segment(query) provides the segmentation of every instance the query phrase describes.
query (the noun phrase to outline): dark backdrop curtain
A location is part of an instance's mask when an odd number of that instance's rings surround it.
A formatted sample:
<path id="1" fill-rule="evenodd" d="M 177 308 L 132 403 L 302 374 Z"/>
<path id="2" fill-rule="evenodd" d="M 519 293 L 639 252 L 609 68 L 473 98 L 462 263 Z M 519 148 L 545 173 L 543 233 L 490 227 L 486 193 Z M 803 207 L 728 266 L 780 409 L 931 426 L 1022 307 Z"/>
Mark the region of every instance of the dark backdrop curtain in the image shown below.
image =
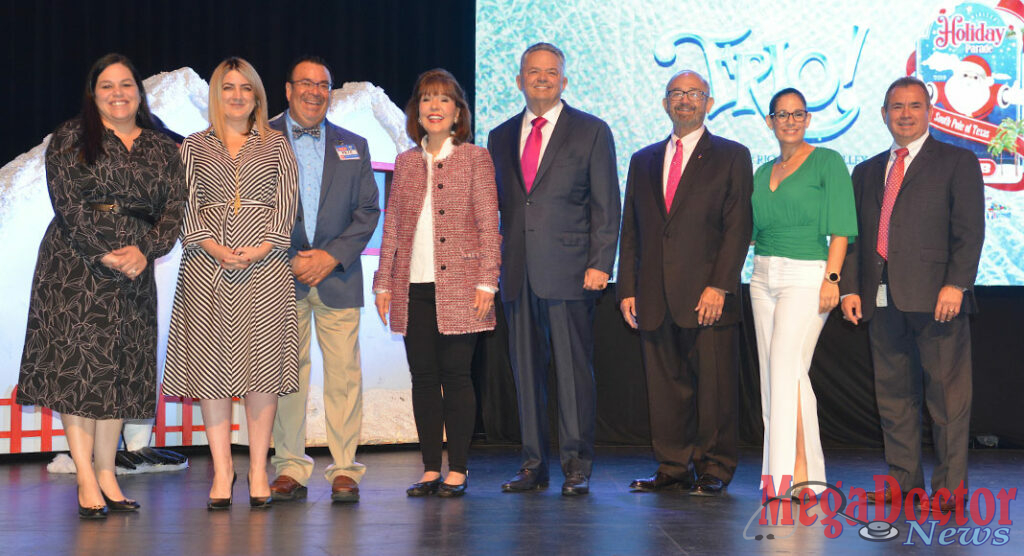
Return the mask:
<path id="1" fill-rule="evenodd" d="M 93 62 L 107 52 L 117 51 L 130 57 L 144 77 L 189 66 L 207 81 L 214 67 L 227 56 L 238 55 L 254 64 L 267 90 L 271 116 L 287 108 L 284 93 L 287 66 L 297 55 L 309 53 L 324 57 L 333 68 L 336 87 L 347 81 L 369 81 L 380 87 L 403 109 L 418 73 L 438 66 L 450 70 L 466 90 L 472 107 L 475 70 L 475 4 L 473 0 L 446 0 L 427 2 L 396 0 L 247 0 L 137 0 L 121 3 L 105 1 L 53 1 L 1 0 L 0 9 L 0 43 L 5 53 L 0 62 L 0 99 L 6 132 L 0 135 L 0 166 L 35 146 L 60 123 L 78 113 L 86 73 Z"/>
<path id="2" fill-rule="evenodd" d="M 996 436 L 1003 447 L 1024 447 L 1024 372 L 1024 352 L 1019 315 L 1024 314 L 1024 287 L 978 287 L 977 294 L 981 312 L 972 318 L 973 399 L 971 428 L 972 446 L 977 436 Z M 866 325 L 854 327 L 834 312 L 826 323 L 815 351 L 810 376 L 817 399 L 820 430 L 825 448 L 882 448 L 882 438 L 874 391 L 873 374 Z M 603 295 L 597 307 L 595 327 L 595 373 L 598 392 L 597 441 L 606 444 L 644 445 L 650 443 L 646 388 L 639 349 L 639 335 L 625 325 L 615 303 L 614 284 Z M 505 347 L 506 333 L 500 317 L 497 331 L 484 337 L 478 349 L 475 373 L 481 399 L 481 428 L 490 442 L 519 442 L 514 386 Z M 741 337 L 740 404 L 740 435 L 743 445 L 761 446 L 763 435 L 758 364 L 747 286 L 743 286 L 745 299 L 745 311 Z M 554 382 L 549 380 L 549 416 L 554 424 Z M 930 427 L 926 408 L 922 408 L 925 442 L 930 444 Z"/>

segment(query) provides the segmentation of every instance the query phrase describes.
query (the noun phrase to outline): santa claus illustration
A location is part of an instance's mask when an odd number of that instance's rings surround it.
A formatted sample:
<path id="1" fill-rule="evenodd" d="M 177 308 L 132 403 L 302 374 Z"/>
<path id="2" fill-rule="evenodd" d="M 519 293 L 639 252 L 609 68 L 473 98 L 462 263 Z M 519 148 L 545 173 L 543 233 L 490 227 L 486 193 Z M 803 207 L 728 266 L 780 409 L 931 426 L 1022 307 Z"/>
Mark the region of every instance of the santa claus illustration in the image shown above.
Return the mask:
<path id="1" fill-rule="evenodd" d="M 952 74 L 945 83 L 939 82 L 929 83 L 933 101 L 953 111 L 972 118 L 983 119 L 991 113 L 1000 97 L 1001 89 L 1006 89 L 1005 85 L 996 84 L 989 63 L 979 55 L 968 55 L 956 64 Z"/>

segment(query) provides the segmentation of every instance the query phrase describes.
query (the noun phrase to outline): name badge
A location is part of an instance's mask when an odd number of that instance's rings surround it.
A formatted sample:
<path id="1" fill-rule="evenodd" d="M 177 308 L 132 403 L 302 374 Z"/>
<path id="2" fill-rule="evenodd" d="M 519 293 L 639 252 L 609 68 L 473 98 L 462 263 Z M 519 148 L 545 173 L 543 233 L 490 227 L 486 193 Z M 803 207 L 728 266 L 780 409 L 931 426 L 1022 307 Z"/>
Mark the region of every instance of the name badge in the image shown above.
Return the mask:
<path id="1" fill-rule="evenodd" d="M 355 146 L 350 144 L 340 144 L 335 147 L 339 160 L 359 160 L 360 156 Z"/>
<path id="2" fill-rule="evenodd" d="M 887 307 L 887 284 L 883 283 L 879 285 L 878 291 L 876 297 L 876 307 L 882 308 L 883 307 Z"/>

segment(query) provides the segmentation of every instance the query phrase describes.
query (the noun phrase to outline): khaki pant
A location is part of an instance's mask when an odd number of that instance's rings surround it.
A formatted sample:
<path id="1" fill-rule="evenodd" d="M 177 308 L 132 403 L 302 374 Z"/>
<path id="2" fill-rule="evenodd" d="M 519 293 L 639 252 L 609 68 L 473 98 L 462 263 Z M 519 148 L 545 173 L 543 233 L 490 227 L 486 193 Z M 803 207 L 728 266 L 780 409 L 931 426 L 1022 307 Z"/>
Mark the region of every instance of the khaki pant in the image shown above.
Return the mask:
<path id="1" fill-rule="evenodd" d="M 323 387 L 327 440 L 333 463 L 326 469 L 325 476 L 329 483 L 338 475 L 348 476 L 358 483 L 365 472 L 365 466 L 354 459 L 360 436 L 362 411 L 361 371 L 358 335 L 360 308 L 334 309 L 323 304 L 314 286 L 305 299 L 297 300 L 297 311 L 300 348 L 299 355 L 299 391 L 280 398 L 273 428 L 275 455 L 270 459 L 279 475 L 286 474 L 306 486 L 313 470 L 313 460 L 305 454 L 306 403 L 308 395 L 310 371 L 311 320 L 315 321 L 318 344 L 323 355 L 324 383 Z"/>

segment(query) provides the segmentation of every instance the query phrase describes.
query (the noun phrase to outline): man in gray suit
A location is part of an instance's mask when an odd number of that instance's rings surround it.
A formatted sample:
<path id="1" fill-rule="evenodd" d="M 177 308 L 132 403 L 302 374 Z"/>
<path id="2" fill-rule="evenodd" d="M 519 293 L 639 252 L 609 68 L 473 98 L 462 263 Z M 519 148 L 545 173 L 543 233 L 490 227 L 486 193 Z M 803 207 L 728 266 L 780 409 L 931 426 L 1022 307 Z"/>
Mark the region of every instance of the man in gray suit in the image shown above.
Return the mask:
<path id="1" fill-rule="evenodd" d="M 300 200 L 289 252 L 295 277 L 300 347 L 300 391 L 280 398 L 273 428 L 275 455 L 271 458 L 278 474 L 271 486 L 274 501 L 304 499 L 314 463 L 305 453 L 305 421 L 310 369 L 311 320 L 315 321 L 318 344 L 323 354 L 324 400 L 328 444 L 333 461 L 324 474 L 332 486 L 333 502 L 356 502 L 359 498 L 358 484 L 366 468 L 354 460 L 360 432 L 362 412 L 360 355 L 358 341 L 358 327 L 363 298 L 361 254 L 375 230 L 379 217 L 378 193 L 366 140 L 325 120 L 330 98 L 331 73 L 323 59 L 307 55 L 293 63 L 286 86 L 289 109 L 269 125 L 287 136 L 298 161 Z"/>
<path id="2" fill-rule="evenodd" d="M 596 393 L 593 372 L 593 322 L 595 299 L 606 286 L 612 269 L 618 237 L 620 206 L 613 136 L 606 122 L 563 103 L 560 96 L 567 83 L 564 53 L 549 43 L 536 43 L 523 53 L 516 83 L 526 99 L 526 109 L 492 130 L 487 143 L 495 165 L 503 241 L 500 289 L 509 331 L 510 355 L 517 390 L 524 462 L 516 476 L 501 487 L 507 492 L 521 492 L 548 485 L 546 376 L 550 359 L 554 359 L 558 395 L 560 458 L 565 479 L 561 494 L 570 496 L 588 493 L 593 457 Z"/>
<path id="3" fill-rule="evenodd" d="M 933 472 L 931 508 L 946 512 L 965 501 L 967 482 L 967 454 L 972 395 L 970 332 L 967 314 L 977 310 L 972 294 L 984 238 L 984 186 L 977 157 L 968 150 L 935 140 L 927 133 L 932 109 L 925 84 L 909 76 L 891 83 L 881 112 L 895 142 L 889 149 L 855 167 L 852 175 L 862 240 L 849 246 L 840 285 L 844 318 L 855 324 L 868 319 L 877 400 L 883 431 L 886 462 L 904 497 L 912 489 L 925 489 L 921 458 L 921 393 L 933 419 L 933 437 L 938 464 Z M 890 503 L 895 493 L 887 489 L 868 500 Z"/>

